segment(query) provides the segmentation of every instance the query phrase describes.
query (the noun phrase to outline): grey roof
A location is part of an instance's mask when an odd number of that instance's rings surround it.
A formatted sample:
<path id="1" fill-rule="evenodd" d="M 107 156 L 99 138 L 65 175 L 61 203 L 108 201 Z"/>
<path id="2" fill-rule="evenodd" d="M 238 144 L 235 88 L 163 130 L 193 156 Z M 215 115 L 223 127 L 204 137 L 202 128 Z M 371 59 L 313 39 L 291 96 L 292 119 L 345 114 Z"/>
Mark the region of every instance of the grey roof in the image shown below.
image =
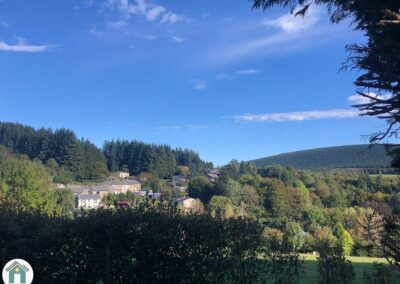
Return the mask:
<path id="1" fill-rule="evenodd" d="M 67 185 L 67 187 L 66 188 L 71 190 L 75 193 L 79 193 L 85 191 L 85 190 L 89 190 L 90 188 L 89 186 L 81 185 Z"/>
<path id="2" fill-rule="evenodd" d="M 210 174 L 207 174 L 208 177 L 215 178 L 219 178 L 219 176 L 218 175 L 209 173 Z"/>
<path id="3" fill-rule="evenodd" d="M 187 200 L 194 199 L 190 197 L 183 197 L 181 198 L 175 199 L 176 202 L 182 202 Z"/>
<path id="4" fill-rule="evenodd" d="M 106 185 L 110 186 L 115 185 L 136 185 L 141 183 L 135 180 L 126 179 L 124 180 L 109 180 L 102 183 L 99 185 Z"/>
<path id="5" fill-rule="evenodd" d="M 91 191 L 112 191 L 114 190 L 111 186 L 107 185 L 96 185 L 91 187 Z"/>
<path id="6" fill-rule="evenodd" d="M 97 199 L 101 199 L 100 196 L 101 195 L 95 194 L 91 194 L 87 195 L 81 195 L 77 197 L 80 200 L 84 200 Z"/>

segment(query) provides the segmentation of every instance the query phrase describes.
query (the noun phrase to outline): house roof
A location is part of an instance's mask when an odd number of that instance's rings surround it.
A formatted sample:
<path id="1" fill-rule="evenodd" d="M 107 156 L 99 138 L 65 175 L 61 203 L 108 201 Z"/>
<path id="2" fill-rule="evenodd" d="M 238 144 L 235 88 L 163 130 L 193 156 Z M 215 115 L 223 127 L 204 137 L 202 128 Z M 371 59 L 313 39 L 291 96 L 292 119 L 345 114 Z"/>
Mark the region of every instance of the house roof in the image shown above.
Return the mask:
<path id="1" fill-rule="evenodd" d="M 85 191 L 85 190 L 89 190 L 90 188 L 89 186 L 81 185 L 67 185 L 67 188 L 71 190 L 75 193 L 79 193 Z"/>
<path id="2" fill-rule="evenodd" d="M 183 198 L 179 198 L 174 201 L 178 202 L 182 202 L 187 200 L 191 200 L 194 198 L 188 197 L 181 197 Z"/>
<path id="3" fill-rule="evenodd" d="M 91 191 L 111 191 L 115 190 L 110 186 L 106 185 L 95 185 L 97 186 L 92 186 L 91 189 Z"/>
<path id="4" fill-rule="evenodd" d="M 29 270 L 25 265 L 21 265 L 18 261 L 14 261 L 8 268 L 6 268 L 7 273 L 8 272 L 14 268 L 14 267 L 18 265 L 20 267 L 25 271 L 29 271 Z"/>
<path id="5" fill-rule="evenodd" d="M 216 179 L 220 177 L 216 174 L 212 174 L 210 173 L 206 175 L 209 177 L 214 178 Z"/>
<path id="6" fill-rule="evenodd" d="M 109 180 L 102 183 L 99 185 L 106 185 L 110 186 L 117 185 L 136 185 L 141 183 L 139 181 L 126 179 L 124 180 Z"/>

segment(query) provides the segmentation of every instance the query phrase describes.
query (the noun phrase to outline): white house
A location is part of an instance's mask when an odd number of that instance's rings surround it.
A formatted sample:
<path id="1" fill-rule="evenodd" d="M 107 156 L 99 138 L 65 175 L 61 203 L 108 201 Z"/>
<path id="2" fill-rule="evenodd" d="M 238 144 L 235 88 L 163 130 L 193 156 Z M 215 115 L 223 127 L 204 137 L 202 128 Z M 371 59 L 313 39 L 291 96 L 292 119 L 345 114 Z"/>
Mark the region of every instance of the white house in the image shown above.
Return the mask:
<path id="1" fill-rule="evenodd" d="M 101 204 L 101 199 L 100 195 L 96 194 L 90 194 L 86 195 L 80 195 L 75 197 L 75 204 L 76 208 L 90 209 L 94 209 L 98 208 Z"/>

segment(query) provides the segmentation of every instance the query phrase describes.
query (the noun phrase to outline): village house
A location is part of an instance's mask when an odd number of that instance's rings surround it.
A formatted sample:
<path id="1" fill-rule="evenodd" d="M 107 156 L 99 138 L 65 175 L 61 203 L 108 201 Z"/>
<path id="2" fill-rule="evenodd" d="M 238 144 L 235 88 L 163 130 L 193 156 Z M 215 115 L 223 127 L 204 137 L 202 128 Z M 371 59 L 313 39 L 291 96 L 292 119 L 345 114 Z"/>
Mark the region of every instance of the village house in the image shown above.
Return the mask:
<path id="1" fill-rule="evenodd" d="M 175 200 L 178 206 L 182 206 L 185 210 L 186 211 L 191 211 L 196 210 L 197 201 L 195 199 L 188 197 L 183 197 Z"/>
<path id="2" fill-rule="evenodd" d="M 91 186 L 90 190 L 90 194 L 94 194 L 99 195 L 101 199 L 105 196 L 109 194 L 116 194 L 123 193 L 119 191 L 114 189 L 110 186 L 104 185 L 94 185 L 96 186 Z"/>
<path id="3" fill-rule="evenodd" d="M 67 185 L 67 187 L 66 188 L 71 190 L 74 194 L 74 196 L 82 195 L 86 195 L 89 194 L 90 188 L 89 186 L 81 185 Z"/>
<path id="4" fill-rule="evenodd" d="M 182 175 L 174 175 L 176 176 L 172 176 L 171 181 L 170 179 L 169 183 L 172 187 L 185 185 L 186 184 L 189 182 L 188 178 Z"/>
<path id="5" fill-rule="evenodd" d="M 96 194 L 90 194 L 86 195 L 80 195 L 75 197 L 75 206 L 76 208 L 89 209 L 94 209 L 98 208 L 101 204 L 101 199 L 100 195 Z"/>
<path id="6" fill-rule="evenodd" d="M 111 178 L 115 178 L 124 179 L 129 178 L 130 175 L 129 172 L 122 171 L 119 171 L 115 172 L 111 174 Z"/>
<path id="7" fill-rule="evenodd" d="M 106 186 L 110 187 L 116 191 L 118 193 L 127 193 L 128 191 L 132 192 L 139 191 L 141 188 L 141 183 L 135 180 L 132 180 L 126 179 L 124 180 L 109 180 L 104 182 L 99 185 L 102 186 Z"/>
<path id="8" fill-rule="evenodd" d="M 207 177 L 209 180 L 209 181 L 213 183 L 217 181 L 219 177 L 217 174 L 211 173 L 209 173 L 208 172 Z"/>

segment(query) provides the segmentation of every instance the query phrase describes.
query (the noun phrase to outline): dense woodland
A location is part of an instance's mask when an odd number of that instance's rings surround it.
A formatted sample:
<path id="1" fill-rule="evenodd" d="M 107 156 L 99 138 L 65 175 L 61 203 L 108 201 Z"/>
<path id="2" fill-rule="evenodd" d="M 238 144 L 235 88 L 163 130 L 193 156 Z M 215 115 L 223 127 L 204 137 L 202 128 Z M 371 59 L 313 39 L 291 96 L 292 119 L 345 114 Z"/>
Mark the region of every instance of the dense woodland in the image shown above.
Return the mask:
<path id="1" fill-rule="evenodd" d="M 143 172 L 153 173 L 160 178 L 167 178 L 172 176 L 176 171 L 177 166 L 184 166 L 188 167 L 193 175 L 201 172 L 205 169 L 214 167 L 211 163 L 207 163 L 201 160 L 198 154 L 193 151 L 186 149 L 173 149 L 169 146 L 165 145 L 158 145 L 148 144 L 137 141 L 106 141 L 104 144 L 103 151 L 107 161 L 108 170 L 113 171 L 124 170 L 128 171 L 132 174 L 139 174 Z"/>
<path id="2" fill-rule="evenodd" d="M 134 141 L 118 141 L 104 142 L 103 151 L 87 140 L 78 139 L 74 132 L 63 128 L 55 131 L 42 128 L 37 130 L 31 127 L 15 123 L 0 123 L 0 145 L 4 146 L 11 154 L 24 155 L 32 160 L 36 159 L 40 161 L 53 171 L 56 182 L 67 183 L 73 180 L 80 181 L 86 180 L 97 181 L 105 179 L 109 175 L 109 171 L 126 170 L 133 174 L 139 174 L 143 172 L 149 172 L 161 178 L 166 178 L 175 173 L 177 166 L 188 166 L 193 174 L 213 165 L 201 160 L 196 152 L 185 149 L 174 149 L 165 145 L 155 145 Z"/>
<path id="3" fill-rule="evenodd" d="M 188 191 L 190 196 L 201 199 L 207 209 L 209 214 L 223 218 L 238 217 L 244 217 L 259 221 L 267 227 L 270 233 L 282 236 L 294 236 L 294 241 L 298 242 L 296 246 L 298 250 L 309 252 L 315 249 L 316 241 L 323 236 L 328 236 L 341 244 L 348 255 L 376 256 L 380 255 L 365 235 L 364 226 L 374 203 L 385 204 L 395 214 L 400 214 L 400 180 L 398 176 L 371 175 L 366 172 L 355 173 L 322 171 L 314 172 L 294 169 L 289 167 L 273 166 L 257 169 L 252 164 L 233 162 L 221 169 L 221 178 L 214 184 L 203 177 L 196 177 L 190 181 Z"/>
<path id="4" fill-rule="evenodd" d="M 367 169 L 371 172 L 395 172 L 391 167 L 392 158 L 388 153 L 387 149 L 388 145 L 363 145 L 351 145 L 332 147 L 320 148 L 287 153 L 277 155 L 250 161 L 259 167 L 263 167 L 273 165 L 292 166 L 299 169 L 324 169 L 347 168 L 356 168 Z"/>

